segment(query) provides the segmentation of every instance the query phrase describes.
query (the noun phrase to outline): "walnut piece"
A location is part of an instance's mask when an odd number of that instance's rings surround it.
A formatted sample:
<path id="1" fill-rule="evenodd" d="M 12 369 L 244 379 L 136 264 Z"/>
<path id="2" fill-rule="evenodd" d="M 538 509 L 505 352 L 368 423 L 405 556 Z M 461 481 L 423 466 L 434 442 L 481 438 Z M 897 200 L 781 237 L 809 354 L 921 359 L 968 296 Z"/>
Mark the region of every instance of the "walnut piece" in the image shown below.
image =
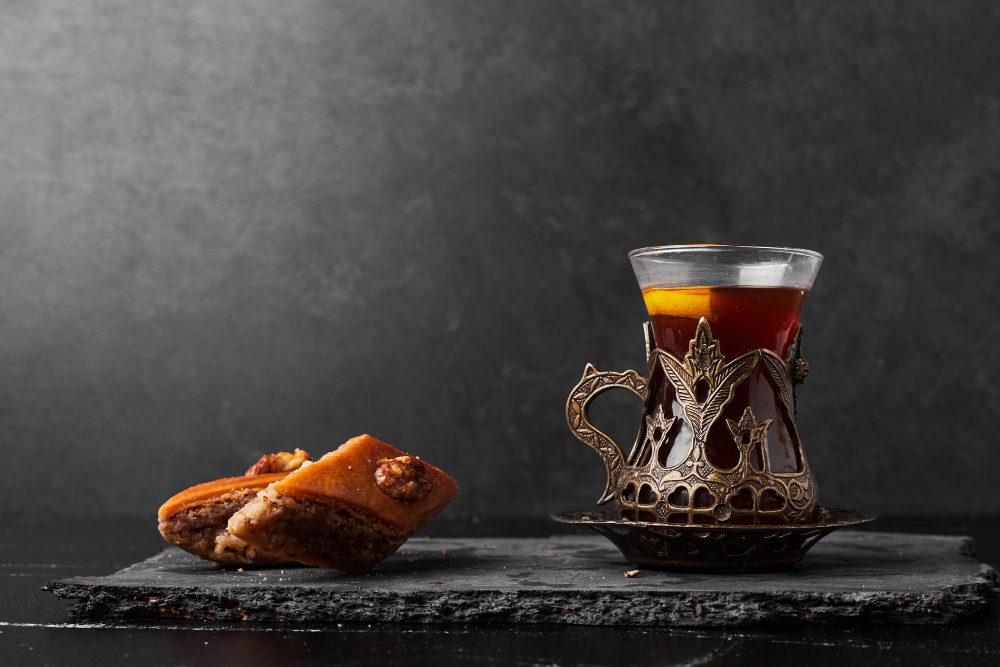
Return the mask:
<path id="1" fill-rule="evenodd" d="M 293 453 L 285 452 L 279 452 L 275 454 L 268 454 L 264 455 L 252 466 L 246 471 L 245 476 L 252 476 L 280 472 L 286 472 L 294 470 L 300 467 L 304 462 L 312 460 L 309 454 L 305 451 L 297 448 Z"/>
<path id="2" fill-rule="evenodd" d="M 374 474 L 375 481 L 380 490 L 392 499 L 399 501 L 415 501 L 424 497 L 433 489 L 433 483 L 424 476 L 424 464 L 418 459 L 409 455 L 388 459 L 382 459 L 378 461 L 378 467 Z"/>

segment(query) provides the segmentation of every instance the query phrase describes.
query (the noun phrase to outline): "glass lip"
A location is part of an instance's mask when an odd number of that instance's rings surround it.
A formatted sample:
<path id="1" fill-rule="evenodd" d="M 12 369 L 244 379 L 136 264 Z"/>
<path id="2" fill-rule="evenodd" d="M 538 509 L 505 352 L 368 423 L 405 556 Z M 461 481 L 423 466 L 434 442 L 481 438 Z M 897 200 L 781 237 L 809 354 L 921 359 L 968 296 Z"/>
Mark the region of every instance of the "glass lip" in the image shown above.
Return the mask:
<path id="1" fill-rule="evenodd" d="M 647 246 L 633 250 L 628 253 L 629 259 L 672 253 L 680 254 L 690 252 L 716 252 L 730 250 L 749 250 L 753 251 L 760 250 L 785 253 L 791 255 L 798 255 L 823 260 L 824 256 L 818 252 L 801 248 L 770 246 L 711 244 L 679 244 L 675 245 Z"/>

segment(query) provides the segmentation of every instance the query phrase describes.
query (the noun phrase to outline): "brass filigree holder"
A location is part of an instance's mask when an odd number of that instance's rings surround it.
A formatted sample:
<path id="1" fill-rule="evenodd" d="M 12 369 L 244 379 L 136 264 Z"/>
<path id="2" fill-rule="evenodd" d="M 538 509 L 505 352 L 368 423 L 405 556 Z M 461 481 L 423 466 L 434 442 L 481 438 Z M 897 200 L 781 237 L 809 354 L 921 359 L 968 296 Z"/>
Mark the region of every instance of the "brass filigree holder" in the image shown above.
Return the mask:
<path id="1" fill-rule="evenodd" d="M 580 383 L 572 390 L 566 406 L 566 421 L 576 437 L 599 453 L 607 469 L 608 482 L 598 504 L 615 499 L 617 512 L 573 512 L 554 516 L 559 522 L 586 525 L 610 538 L 630 561 L 653 566 L 722 568 L 776 565 L 798 562 L 816 541 L 836 528 L 871 521 L 876 517 L 852 510 L 825 510 L 818 505 L 816 484 L 802 449 L 796 419 L 795 385 L 801 383 L 809 369 L 801 354 L 801 324 L 797 329 L 785 359 L 767 349 L 753 350 L 727 363 L 706 319 L 701 318 L 683 361 L 654 346 L 650 324 L 645 325 L 648 368 L 645 379 L 636 372 L 601 372 L 588 363 Z M 773 420 L 758 421 L 751 408 L 746 406 L 739 420 L 725 419 L 740 457 L 734 468 L 720 469 L 709 460 L 706 448 L 710 430 L 733 399 L 736 388 L 750 377 L 759 364 L 763 366 L 785 411 L 784 420 L 793 432 L 801 463 L 795 471 L 772 471 L 768 455 L 767 432 Z M 641 397 L 646 404 L 645 418 L 630 454 L 626 459 L 614 440 L 591 424 L 586 409 L 595 395 L 612 388 L 626 388 Z M 678 445 L 678 430 L 685 426 L 690 443 L 685 457 L 665 465 L 660 448 Z M 673 417 L 650 397 L 650 386 L 666 380 L 673 388 Z M 754 466 L 753 452 L 760 452 Z M 667 445 L 671 432 L 676 440 Z"/>

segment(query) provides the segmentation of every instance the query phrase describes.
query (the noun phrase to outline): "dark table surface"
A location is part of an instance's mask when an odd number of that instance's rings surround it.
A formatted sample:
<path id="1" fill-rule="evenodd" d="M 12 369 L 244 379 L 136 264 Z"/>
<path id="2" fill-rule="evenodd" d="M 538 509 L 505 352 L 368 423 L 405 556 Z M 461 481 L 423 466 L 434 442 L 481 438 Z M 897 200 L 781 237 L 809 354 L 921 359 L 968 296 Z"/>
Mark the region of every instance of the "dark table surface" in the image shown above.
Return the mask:
<path id="1" fill-rule="evenodd" d="M 152 522 L 125 518 L 31 519 L 0 516 L 0 665 L 121 665 L 274 665 L 327 664 L 432 665 L 456 663 L 490 665 L 788 665 L 796 661 L 808 665 L 1000 665 L 1000 601 L 994 600 L 988 611 L 959 624 L 940 626 L 856 625 L 772 626 L 745 628 L 653 629 L 572 626 L 368 624 L 298 625 L 209 623 L 182 621 L 107 621 L 71 618 L 70 604 L 41 589 L 45 582 L 64 577 L 107 574 L 153 555 L 164 545 Z M 871 529 L 974 536 L 983 562 L 1000 567 L 1000 517 L 970 519 L 881 519 Z M 484 521 L 464 528 L 449 525 L 431 535 L 483 535 L 538 536 L 567 531 L 550 522 L 514 522 L 507 524 Z"/>

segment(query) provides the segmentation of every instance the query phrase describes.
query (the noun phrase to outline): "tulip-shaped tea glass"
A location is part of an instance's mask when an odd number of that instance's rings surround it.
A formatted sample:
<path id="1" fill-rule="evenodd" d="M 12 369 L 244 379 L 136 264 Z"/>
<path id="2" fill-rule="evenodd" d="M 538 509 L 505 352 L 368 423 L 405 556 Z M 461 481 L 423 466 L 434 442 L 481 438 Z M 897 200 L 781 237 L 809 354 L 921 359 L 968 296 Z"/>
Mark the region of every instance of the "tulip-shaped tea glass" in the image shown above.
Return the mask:
<path id="1" fill-rule="evenodd" d="M 802 249 L 737 246 L 698 245 L 642 248 L 629 254 L 650 317 L 646 327 L 648 372 L 599 372 L 590 364 L 567 401 L 566 418 L 575 436 L 599 452 L 607 468 L 608 482 L 599 502 L 615 501 L 619 534 L 621 525 L 686 527 L 709 528 L 784 526 L 803 528 L 829 524 L 830 515 L 818 506 L 816 483 L 808 466 L 796 422 L 795 385 L 802 382 L 809 368 L 801 355 L 800 312 L 823 259 L 819 253 Z M 587 403 L 600 392 L 617 387 L 629 389 L 644 400 L 645 408 L 636 439 L 627 457 L 615 442 L 588 421 Z M 748 548 L 746 563 L 795 562 L 809 545 L 788 546 L 787 557 L 748 547 L 744 540 L 717 540 L 720 558 L 681 563 L 719 566 Z M 652 560 L 625 554 L 637 562 L 676 563 L 693 554 L 663 553 Z"/>

